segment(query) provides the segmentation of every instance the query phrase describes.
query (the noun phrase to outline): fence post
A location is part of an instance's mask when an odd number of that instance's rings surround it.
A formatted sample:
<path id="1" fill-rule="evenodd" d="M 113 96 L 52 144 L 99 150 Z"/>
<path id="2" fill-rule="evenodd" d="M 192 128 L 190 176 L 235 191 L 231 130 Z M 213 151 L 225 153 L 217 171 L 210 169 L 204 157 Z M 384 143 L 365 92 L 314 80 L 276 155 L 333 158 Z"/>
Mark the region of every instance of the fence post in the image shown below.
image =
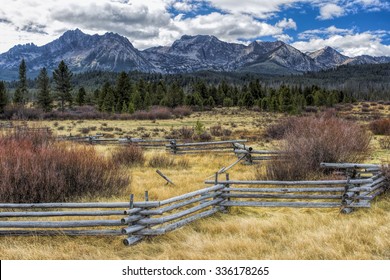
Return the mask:
<path id="1" fill-rule="evenodd" d="M 130 203 L 129 207 L 131 207 L 128 209 L 133 209 L 134 207 L 134 194 L 131 194 L 130 197 Z"/>
<path id="2" fill-rule="evenodd" d="M 173 140 L 169 143 L 171 144 L 170 148 L 171 146 L 171 151 L 173 154 L 177 154 L 177 145 L 176 140 Z"/>
<path id="3" fill-rule="evenodd" d="M 145 191 L 145 202 L 148 202 L 149 200 L 149 195 L 148 191 Z M 149 218 L 151 216 L 147 215 L 142 215 L 144 219 L 145 218 Z M 150 225 L 147 225 L 147 228 L 150 228 Z"/>
<path id="4" fill-rule="evenodd" d="M 222 208 L 221 206 L 221 211 L 224 213 L 228 213 L 229 211 L 227 206 L 223 206 Z M 228 183 L 224 185 L 224 189 L 229 189 L 230 187 L 230 183 L 229 185 Z M 228 173 L 224 174 L 226 175 L 226 181 L 229 181 L 229 177 L 230 177 Z M 227 199 L 226 197 L 224 201 L 230 201 L 231 199 L 229 196 Z M 230 191 L 224 191 L 223 194 L 230 194 Z"/>
<path id="5" fill-rule="evenodd" d="M 346 214 L 353 212 L 353 208 L 348 207 L 353 201 L 354 192 L 349 191 L 349 189 L 355 187 L 355 185 L 348 183 L 347 183 L 345 187 L 345 189 L 344 193 L 342 197 L 342 204 L 341 213 Z M 348 181 L 352 178 L 348 177 Z"/>
<path id="6" fill-rule="evenodd" d="M 252 149 L 251 147 L 247 149 L 248 154 L 247 152 L 245 159 L 245 164 L 248 165 L 252 165 L 253 163 L 252 155 L 251 151 L 252 153 Z"/>

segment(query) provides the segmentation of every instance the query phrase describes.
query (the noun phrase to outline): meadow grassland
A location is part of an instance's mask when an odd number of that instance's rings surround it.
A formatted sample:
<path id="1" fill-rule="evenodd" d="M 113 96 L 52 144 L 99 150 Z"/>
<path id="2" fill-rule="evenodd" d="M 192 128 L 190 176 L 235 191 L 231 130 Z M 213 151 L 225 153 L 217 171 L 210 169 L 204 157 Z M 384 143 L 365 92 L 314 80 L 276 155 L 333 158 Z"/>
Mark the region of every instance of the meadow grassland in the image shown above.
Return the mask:
<path id="1" fill-rule="evenodd" d="M 339 214 L 339 209 L 242 208 L 230 208 L 230 214 L 221 213 L 194 223 L 165 235 L 148 239 L 130 247 L 123 246 L 121 242 L 124 237 L 0 237 L 0 259 L 7 259 L 144 259 L 275 259 L 349 259 L 390 259 L 390 194 L 386 193 L 376 200 L 369 209 L 360 209 L 348 215 Z M 149 200 L 161 200 L 205 187 L 204 180 L 211 176 L 218 170 L 234 162 L 237 158 L 232 154 L 171 155 L 165 151 L 147 150 L 144 163 L 122 168 L 131 174 L 131 182 L 122 195 L 111 197 L 97 197 L 94 201 L 127 201 L 129 194 L 134 193 L 136 201 L 143 200 L 145 190 L 149 191 Z M 150 133 L 150 137 L 162 138 L 172 129 L 184 126 L 193 127 L 199 119 L 208 129 L 216 124 L 233 131 L 230 139 L 247 138 L 258 148 L 272 149 L 279 145 L 278 141 L 265 139 L 262 133 L 269 124 L 277 123 L 282 115 L 256 112 L 234 109 L 228 110 L 218 109 L 214 112 L 196 113 L 181 119 L 149 121 L 45 121 L 31 123 L 31 125 L 51 126 L 56 134 L 79 134 L 82 127 L 97 127 L 91 134 L 102 132 L 98 128 L 111 127 L 113 136 L 128 135 L 135 138 Z M 390 159 L 389 150 L 383 149 L 378 144 L 382 136 L 376 136 L 371 139 L 370 153 L 365 162 L 372 163 L 380 163 Z M 260 167 L 238 164 L 229 173 L 231 179 L 249 180 L 254 178 Z M 149 163 L 157 155 L 173 158 L 171 166 L 158 168 L 174 182 L 175 186 L 169 185 L 155 172 L 157 168 L 151 167 Z M 113 146 L 94 146 L 99 152 L 109 157 L 117 147 Z M 349 109 L 353 118 L 363 116 L 356 113 L 360 103 Z M 379 112 L 388 117 L 388 106 Z M 363 119 L 357 119 L 364 124 L 365 114 Z M 89 201 L 88 197 L 80 201 Z"/>

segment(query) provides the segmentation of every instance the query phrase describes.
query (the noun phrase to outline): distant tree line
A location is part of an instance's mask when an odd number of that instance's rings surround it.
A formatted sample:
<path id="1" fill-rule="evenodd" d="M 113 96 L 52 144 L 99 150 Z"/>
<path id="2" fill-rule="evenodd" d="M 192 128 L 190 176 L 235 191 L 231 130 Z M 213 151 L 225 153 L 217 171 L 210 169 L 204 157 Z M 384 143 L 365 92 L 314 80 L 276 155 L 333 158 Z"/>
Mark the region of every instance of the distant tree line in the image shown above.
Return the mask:
<path id="1" fill-rule="evenodd" d="M 81 106 L 86 105 L 95 106 L 100 112 L 115 113 L 131 113 L 141 110 L 146 110 L 152 106 L 158 105 L 172 108 L 183 105 L 191 106 L 201 110 L 218 106 L 229 107 L 236 106 L 249 108 L 256 107 L 264 111 L 297 114 L 308 106 L 324 106 L 331 107 L 339 103 L 349 103 L 357 100 L 357 95 L 347 89 L 340 90 L 329 86 L 323 87 L 316 84 L 298 83 L 302 76 L 276 77 L 271 78 L 266 76 L 258 77 L 252 74 L 216 73 L 209 75 L 205 72 L 193 74 L 171 75 L 132 73 L 91 72 L 73 75 L 64 61 L 61 61 L 50 78 L 47 69 L 43 68 L 35 81 L 31 82 L 26 77 L 26 62 L 22 60 L 19 69 L 19 80 L 7 85 L 15 87 L 13 98 L 9 98 L 5 82 L 0 82 L 0 114 L 9 103 L 21 106 L 32 104 L 48 113 L 55 108 L 62 111 L 75 105 Z M 329 72 L 318 73 L 319 77 L 330 75 Z M 296 79 L 297 83 L 292 82 Z M 316 75 L 315 79 L 319 79 Z"/>

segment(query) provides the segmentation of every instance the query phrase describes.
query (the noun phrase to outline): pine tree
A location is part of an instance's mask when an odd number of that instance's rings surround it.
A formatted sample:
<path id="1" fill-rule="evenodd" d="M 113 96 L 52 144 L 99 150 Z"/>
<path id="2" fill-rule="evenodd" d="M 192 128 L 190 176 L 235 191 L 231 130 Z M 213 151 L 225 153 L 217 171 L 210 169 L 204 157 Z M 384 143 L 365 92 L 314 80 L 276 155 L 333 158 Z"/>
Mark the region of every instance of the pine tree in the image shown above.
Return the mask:
<path id="1" fill-rule="evenodd" d="M 3 113 L 5 108 L 8 103 L 8 98 L 5 83 L 2 81 L 0 81 L 0 114 Z"/>
<path id="2" fill-rule="evenodd" d="M 119 112 L 123 111 L 123 103 L 128 104 L 130 100 L 132 91 L 132 87 L 129 76 L 126 72 L 121 72 L 118 77 L 115 90 L 116 102 L 117 108 L 115 109 Z"/>
<path id="3" fill-rule="evenodd" d="M 129 114 L 133 114 L 135 111 L 134 105 L 131 101 L 128 106 L 128 112 Z"/>
<path id="4" fill-rule="evenodd" d="M 107 82 L 105 82 L 101 90 L 99 90 L 99 94 L 97 100 L 98 110 L 101 111 L 105 111 L 104 104 L 105 98 L 109 88 L 110 88 L 110 84 Z"/>
<path id="5" fill-rule="evenodd" d="M 48 74 L 46 68 L 42 68 L 39 75 L 37 80 L 38 86 L 38 91 L 37 102 L 38 106 L 44 110 L 46 112 L 47 112 L 51 111 L 52 107 L 52 97 L 50 93 L 50 82 Z"/>
<path id="6" fill-rule="evenodd" d="M 133 93 L 131 102 L 133 103 L 135 110 L 142 110 L 143 108 L 143 101 L 140 94 L 138 90 L 137 90 L 134 92 Z"/>
<path id="7" fill-rule="evenodd" d="M 141 110 L 145 109 L 144 103 L 143 101 L 145 98 L 146 92 L 147 92 L 145 80 L 141 78 L 138 83 L 137 86 L 137 88 L 133 94 L 132 101 L 134 103 L 136 110 Z"/>
<path id="8" fill-rule="evenodd" d="M 26 64 L 24 59 L 22 59 L 22 60 L 19 67 L 19 81 L 18 86 L 15 92 L 13 101 L 17 104 L 22 104 L 24 105 L 27 99 L 28 95 L 27 83 L 27 79 L 26 75 L 27 69 Z"/>
<path id="9" fill-rule="evenodd" d="M 223 99 L 223 107 L 232 107 L 234 104 L 232 99 L 228 97 L 227 97 Z"/>
<path id="10" fill-rule="evenodd" d="M 67 101 L 70 107 L 72 104 L 72 97 L 71 93 L 72 87 L 71 83 L 72 73 L 68 68 L 68 67 L 63 60 L 59 63 L 59 64 L 57 69 L 53 72 L 53 78 L 56 85 L 57 97 L 57 99 L 60 103 L 61 110 L 64 112 Z"/>
<path id="11" fill-rule="evenodd" d="M 116 100 L 115 99 L 115 95 L 114 91 L 109 83 L 106 83 L 103 87 L 102 92 L 102 96 L 103 94 L 104 98 L 102 106 L 102 111 L 106 112 L 110 112 L 114 113 L 115 111 Z"/>
<path id="12" fill-rule="evenodd" d="M 78 106 L 82 106 L 85 105 L 86 101 L 86 96 L 87 94 L 84 88 L 85 87 L 81 87 L 77 93 L 76 100 L 76 102 Z"/>
<path id="13" fill-rule="evenodd" d="M 215 107 L 215 102 L 212 96 L 208 96 L 210 97 L 207 99 L 206 98 L 205 105 L 206 106 L 207 106 L 211 108 Z"/>

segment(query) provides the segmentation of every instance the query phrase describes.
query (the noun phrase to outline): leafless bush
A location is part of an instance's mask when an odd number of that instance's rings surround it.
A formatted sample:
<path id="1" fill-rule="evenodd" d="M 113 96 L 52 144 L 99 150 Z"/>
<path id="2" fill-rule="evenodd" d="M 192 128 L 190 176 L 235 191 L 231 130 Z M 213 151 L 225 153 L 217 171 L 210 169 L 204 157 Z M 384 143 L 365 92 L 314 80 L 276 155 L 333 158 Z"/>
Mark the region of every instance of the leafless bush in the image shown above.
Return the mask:
<path id="1" fill-rule="evenodd" d="M 362 160 L 367 151 L 370 140 L 370 136 L 362 127 L 355 123 L 347 121 L 334 117 L 319 117 L 315 118 L 309 117 L 302 117 L 295 119 L 291 129 L 285 135 L 285 143 L 282 147 L 283 155 L 284 160 L 275 160 L 270 162 L 268 166 L 268 177 L 281 180 L 292 179 L 294 180 L 307 178 L 314 176 L 322 171 L 320 167 L 320 162 L 358 162 Z"/>
<path id="2" fill-rule="evenodd" d="M 204 132 L 198 135 L 195 135 L 193 138 L 196 142 L 197 140 L 205 142 L 210 141 L 212 140 L 212 136 L 207 132 Z"/>
<path id="3" fill-rule="evenodd" d="M 390 118 L 385 118 L 387 119 L 380 119 L 373 121 L 369 124 L 370 129 L 374 134 L 379 135 L 390 135 Z"/>
<path id="4" fill-rule="evenodd" d="M 390 167 L 388 163 L 387 164 L 383 164 L 381 170 L 385 177 L 386 177 L 388 185 L 388 190 L 390 187 Z"/>
<path id="5" fill-rule="evenodd" d="M 147 120 L 164 119 L 168 119 L 172 118 L 172 114 L 169 108 L 165 107 L 155 106 L 148 111 L 137 111 L 131 115 L 132 120 L 133 119 L 140 120 Z"/>
<path id="6" fill-rule="evenodd" d="M 42 134 L 42 139 L 33 141 L 30 135 L 20 135 L 0 138 L 0 200 L 4 202 L 25 203 L 54 202 L 61 202 L 87 196 L 109 196 L 118 194 L 130 183 L 130 177 L 119 169 L 116 163 L 99 155 L 93 147 L 51 142 Z"/>
<path id="7" fill-rule="evenodd" d="M 140 147 L 136 145 L 125 145 L 123 146 L 117 147 L 113 152 L 112 157 L 114 162 L 124 165 L 130 165 L 143 164 L 145 161 L 144 153 L 141 147 Z"/>
<path id="8" fill-rule="evenodd" d="M 265 132 L 265 136 L 272 139 L 282 139 L 289 130 L 291 130 L 296 123 L 296 118 L 294 117 L 289 117 L 291 118 L 286 118 L 279 121 L 275 124 L 273 124 L 267 127 Z"/>
<path id="9" fill-rule="evenodd" d="M 173 115 L 174 115 L 178 117 L 182 117 L 191 115 L 192 113 L 193 112 L 191 108 L 187 106 L 179 106 L 175 108 L 172 111 Z"/>

